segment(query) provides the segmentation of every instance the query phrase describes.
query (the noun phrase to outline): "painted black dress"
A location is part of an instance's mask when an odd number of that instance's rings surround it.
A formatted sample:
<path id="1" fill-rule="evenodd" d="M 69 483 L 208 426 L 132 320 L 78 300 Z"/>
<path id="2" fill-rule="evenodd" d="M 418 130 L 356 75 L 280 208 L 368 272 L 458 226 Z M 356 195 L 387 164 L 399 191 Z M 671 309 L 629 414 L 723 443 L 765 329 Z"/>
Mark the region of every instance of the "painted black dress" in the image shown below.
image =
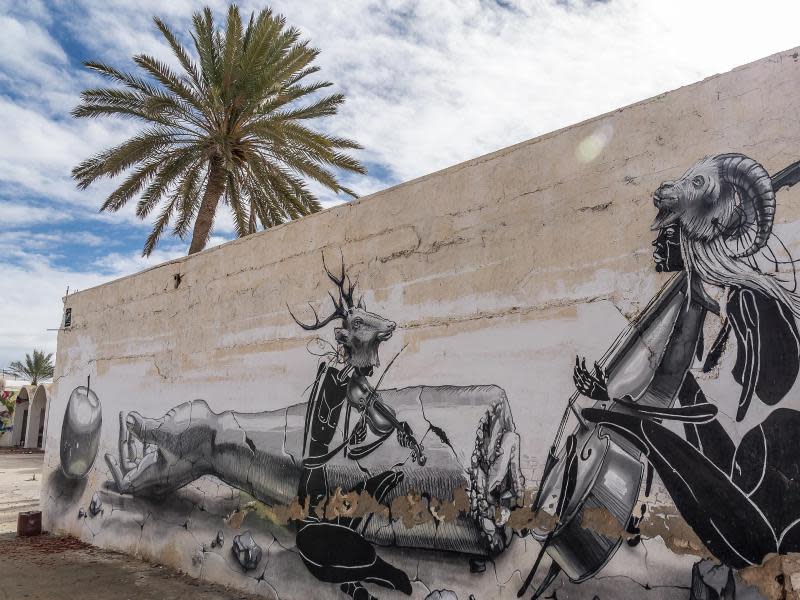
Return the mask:
<path id="1" fill-rule="evenodd" d="M 350 407 L 346 395 L 352 368 L 339 369 L 322 363 L 319 368 L 309 399 L 305 423 L 302 471 L 298 494 L 300 504 L 309 507 L 308 515 L 298 524 L 296 546 L 305 565 L 316 578 L 322 581 L 341 584 L 341 590 L 356 600 L 367 600 L 373 598 L 360 582 L 369 582 L 411 594 L 411 585 L 408 576 L 402 571 L 382 560 L 377 554 L 374 547 L 358 531 L 362 518 L 338 518 L 334 521 L 328 521 L 317 516 L 316 507 L 320 507 L 322 515 L 329 496 L 326 464 L 338 454 L 348 450 L 349 442 L 333 443 L 343 412 L 345 416 L 345 439 L 349 435 L 348 428 Z M 402 481 L 402 472 L 388 471 L 367 479 L 353 491 L 367 492 L 380 503 L 388 493 Z"/>
<path id="2" fill-rule="evenodd" d="M 761 424 L 750 429 L 737 447 L 716 419 L 704 424 L 688 423 L 684 425 L 685 439 L 644 415 L 633 415 L 592 408 L 581 411 L 588 420 L 614 428 L 639 447 L 658 473 L 681 514 L 715 556 L 727 565 L 738 568 L 760 563 L 768 553 L 800 552 L 800 452 L 796 449 L 800 436 L 800 411 L 778 407 Z M 800 337 L 791 311 L 781 303 L 757 291 L 733 288 L 727 302 L 727 321 L 709 353 L 708 369 L 719 359 L 731 330 L 737 342 L 737 358 L 732 375 L 742 387 L 736 419 L 743 420 L 754 397 L 771 407 L 778 404 L 793 387 L 800 369 Z M 679 392 L 678 402 L 683 406 L 706 404 L 707 400 L 692 374 L 688 372 Z"/>

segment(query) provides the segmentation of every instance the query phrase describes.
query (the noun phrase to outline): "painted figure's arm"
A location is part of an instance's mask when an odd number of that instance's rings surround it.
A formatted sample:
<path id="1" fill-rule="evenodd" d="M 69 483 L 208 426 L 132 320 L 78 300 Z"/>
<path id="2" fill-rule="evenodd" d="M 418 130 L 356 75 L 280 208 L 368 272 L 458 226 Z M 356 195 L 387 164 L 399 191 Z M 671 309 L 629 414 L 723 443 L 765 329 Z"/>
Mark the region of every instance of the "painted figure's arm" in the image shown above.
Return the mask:
<path id="1" fill-rule="evenodd" d="M 425 464 L 426 458 L 410 424 L 406 421 L 398 419 L 394 409 L 371 384 L 365 376 L 356 373 L 350 380 L 347 390 L 347 399 L 350 406 L 358 409 L 369 428 L 379 438 L 366 445 L 356 449 L 349 450 L 347 456 L 358 459 L 365 457 L 377 449 L 394 433 L 400 446 L 411 450 L 413 460 L 421 466 Z"/>
<path id="2" fill-rule="evenodd" d="M 281 452 L 282 430 L 285 418 L 284 411 L 265 412 L 254 415 L 230 412 L 214 413 L 203 399 L 179 404 L 160 418 L 147 418 L 136 412 L 120 413 L 119 455 L 106 454 L 106 460 L 117 488 L 122 493 L 149 496 L 161 496 L 171 493 L 204 475 L 214 475 L 226 482 L 257 497 L 273 497 L 279 493 L 285 498 L 294 498 L 299 468 L 292 457 Z M 251 425 L 258 433 L 251 436 L 246 430 Z M 288 478 L 296 485 L 279 485 Z"/>
<path id="3" fill-rule="evenodd" d="M 156 496 L 162 496 L 180 488 L 203 475 L 214 473 L 215 467 L 211 459 L 219 430 L 218 415 L 212 412 L 204 401 L 198 400 L 181 404 L 168 411 L 162 418 L 154 419 L 144 417 L 137 412 L 119 413 L 119 456 L 108 453 L 105 457 L 118 490 L 122 493 Z"/>
<path id="4" fill-rule="evenodd" d="M 523 500 L 524 482 L 520 469 L 519 439 L 504 392 L 496 386 L 420 387 L 381 391 L 389 404 L 396 408 L 398 420 L 411 422 L 430 452 L 428 464 L 423 468 L 409 459 L 410 451 L 387 438 L 381 449 L 357 463 L 340 453 L 325 465 L 325 480 L 330 490 L 354 490 L 364 481 L 365 470 L 373 475 L 393 468 L 402 473 L 403 480 L 383 501 L 384 506 L 405 502 L 424 491 L 443 503 L 439 510 L 454 503 L 445 536 L 437 518 L 427 509 L 412 523 L 375 514 L 364 537 L 380 541 L 389 528 L 397 545 L 481 554 L 502 550 L 510 539 L 510 531 L 505 524 L 510 510 Z M 105 456 L 117 489 L 122 493 L 145 496 L 166 496 L 204 475 L 211 475 L 273 507 L 292 505 L 297 499 L 301 482 L 306 403 L 259 413 L 213 412 L 202 399 L 178 405 L 160 418 L 151 419 L 134 412 L 121 415 L 119 454 Z M 450 419 L 455 409 L 462 416 L 457 422 Z"/>
<path id="5" fill-rule="evenodd" d="M 594 374 L 587 368 L 585 358 L 581 359 L 576 355 L 575 366 L 573 372 L 573 380 L 578 392 L 592 400 L 604 402 L 610 401 L 607 386 L 607 375 L 604 369 L 596 362 L 594 364 Z"/>
<path id="6" fill-rule="evenodd" d="M 357 460 L 367 457 L 380 447 L 390 437 L 392 432 L 390 431 L 381 436 L 377 439 L 367 444 L 348 447 L 346 450 L 346 457 Z"/>
<path id="7" fill-rule="evenodd" d="M 637 403 L 628 395 L 622 398 L 609 398 L 607 382 L 607 375 L 604 369 L 595 362 L 594 373 L 590 372 L 586 366 L 585 361 L 576 357 L 576 361 L 573 377 L 577 390 L 583 395 L 599 402 L 614 402 L 616 406 L 624 412 L 634 413 L 644 418 L 671 420 L 691 424 L 703 424 L 708 423 L 716 417 L 718 411 L 717 407 L 707 402 L 703 402 L 673 407 L 650 406 Z"/>

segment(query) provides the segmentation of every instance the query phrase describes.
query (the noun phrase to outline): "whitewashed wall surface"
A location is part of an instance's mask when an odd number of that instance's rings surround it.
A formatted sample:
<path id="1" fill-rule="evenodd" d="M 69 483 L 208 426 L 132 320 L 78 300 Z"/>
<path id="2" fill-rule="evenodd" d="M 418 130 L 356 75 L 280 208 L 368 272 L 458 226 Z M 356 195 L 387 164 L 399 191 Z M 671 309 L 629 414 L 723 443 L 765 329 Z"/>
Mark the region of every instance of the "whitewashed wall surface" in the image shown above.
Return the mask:
<path id="1" fill-rule="evenodd" d="M 276 598 L 505 598 L 616 599 L 798 598 L 800 586 L 800 334 L 800 292 L 795 275 L 800 247 L 800 57 L 794 50 L 309 217 L 65 298 L 72 324 L 59 333 L 56 376 L 48 415 L 43 503 L 46 528 L 177 568 L 197 577 Z"/>

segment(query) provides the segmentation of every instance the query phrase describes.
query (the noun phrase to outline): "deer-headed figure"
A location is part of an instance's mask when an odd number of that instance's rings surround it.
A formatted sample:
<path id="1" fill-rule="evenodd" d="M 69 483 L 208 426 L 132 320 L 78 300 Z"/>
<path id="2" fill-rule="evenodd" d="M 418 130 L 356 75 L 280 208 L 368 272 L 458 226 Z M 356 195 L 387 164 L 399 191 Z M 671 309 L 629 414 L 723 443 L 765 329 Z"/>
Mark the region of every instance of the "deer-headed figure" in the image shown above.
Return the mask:
<path id="1" fill-rule="evenodd" d="M 328 277 L 338 288 L 338 299 L 329 292 L 334 308 L 333 313 L 321 320 L 315 309 L 310 305 L 316 321 L 312 324 L 306 324 L 298 320 L 290 309 L 290 314 L 297 324 L 306 330 L 318 330 L 337 319 L 341 319 L 342 324 L 334 330 L 336 340 L 344 349 L 346 362 L 355 368 L 367 370 L 380 365 L 378 350 L 380 343 L 389 339 L 396 328 L 396 323 L 377 314 L 367 311 L 362 297 L 355 304 L 353 296 L 357 282 L 353 283 L 345 272 L 344 262 L 342 262 L 340 277 L 335 275 L 326 267 L 323 254 L 323 266 Z"/>
<path id="2" fill-rule="evenodd" d="M 297 324 L 306 330 L 318 330 L 335 320 L 341 320 L 341 326 L 334 329 L 336 342 L 343 348 L 346 366 L 342 371 L 348 379 L 346 395 L 349 405 L 359 411 L 361 417 L 353 432 L 353 437 L 345 451 L 351 458 L 362 458 L 376 449 L 395 431 L 399 444 L 411 449 L 413 460 L 423 466 L 426 460 L 422 446 L 418 444 L 409 425 L 396 419 L 394 410 L 384 402 L 368 380 L 374 368 L 380 365 L 379 345 L 391 337 L 396 327 L 396 323 L 377 314 L 367 311 L 362 297 L 355 303 L 354 294 L 356 285 L 345 272 L 344 259 L 342 263 L 340 275 L 336 276 L 328 269 L 323 254 L 323 266 L 328 277 L 337 287 L 338 297 L 328 292 L 335 310 L 323 320 L 309 302 L 315 319 L 313 324 L 302 323 L 289 309 L 290 314 Z M 363 446 L 355 446 L 366 438 L 366 427 L 378 436 L 378 440 Z"/>
<path id="3" fill-rule="evenodd" d="M 336 285 L 338 294 L 329 293 L 335 310 L 322 320 L 312 305 L 314 323 L 301 323 L 289 309 L 294 321 L 307 331 L 319 330 L 337 319 L 342 324 L 334 330 L 336 341 L 343 350 L 344 366 L 321 365 L 308 403 L 302 466 L 303 470 L 298 495 L 301 504 L 318 507 L 327 503 L 330 494 L 325 466 L 342 451 L 347 458 L 358 460 L 374 452 L 394 433 L 402 446 L 411 448 L 411 457 L 422 467 L 426 459 L 409 425 L 398 420 L 393 409 L 385 403 L 367 378 L 379 364 L 379 345 L 391 337 L 396 327 L 394 322 L 366 310 L 363 300 L 354 301 L 355 284 L 346 274 L 343 258 L 340 275 L 335 275 L 328 269 L 323 254 L 323 266 L 329 279 Z M 411 594 L 411 585 L 406 573 L 382 560 L 363 536 L 362 518 L 336 518 L 335 522 L 322 520 L 310 514 L 302 523 L 296 539 L 297 547 L 309 571 L 320 580 L 340 584 L 340 589 L 356 600 L 373 599 L 361 582 L 369 582 Z M 355 491 L 368 494 L 380 504 L 403 480 L 403 472 L 396 470 L 388 470 L 368 478 Z M 343 441 L 333 447 L 342 415 L 344 419 Z M 356 425 L 350 430 L 352 410 L 356 416 Z M 376 436 L 367 442 L 368 430 Z"/>

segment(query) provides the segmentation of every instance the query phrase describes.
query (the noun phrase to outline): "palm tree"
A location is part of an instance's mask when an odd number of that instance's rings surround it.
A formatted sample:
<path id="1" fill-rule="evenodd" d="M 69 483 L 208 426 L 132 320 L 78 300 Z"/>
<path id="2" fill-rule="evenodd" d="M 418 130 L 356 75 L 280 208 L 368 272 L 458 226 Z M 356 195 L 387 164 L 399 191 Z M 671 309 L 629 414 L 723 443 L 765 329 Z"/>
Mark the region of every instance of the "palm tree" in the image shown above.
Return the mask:
<path id="1" fill-rule="evenodd" d="M 32 385 L 37 385 L 40 379 L 51 379 L 54 374 L 54 366 L 52 362 L 52 353 L 45 354 L 42 350 L 33 350 L 33 357 L 26 353 L 25 362 L 15 361 L 10 364 L 8 371 L 17 377 L 29 380 Z"/>
<path id="2" fill-rule="evenodd" d="M 137 55 L 132 58 L 146 77 L 141 77 L 99 62 L 85 62 L 88 68 L 122 87 L 106 87 L 83 90 L 81 103 L 71 113 L 77 118 L 115 117 L 138 120 L 146 125 L 137 135 L 82 162 L 71 172 L 81 190 L 103 177 L 112 178 L 131 171 L 105 201 L 100 210 L 117 211 L 134 197 L 139 197 L 135 214 L 143 220 L 157 207 L 161 207 L 142 253 L 149 256 L 170 222 L 173 234 L 183 239 L 194 222 L 189 254 L 203 250 L 208 240 L 220 198 L 231 209 L 239 237 L 285 222 L 321 209 L 319 201 L 306 184 L 309 179 L 334 192 L 356 197 L 354 192 L 338 183 L 336 169 L 363 174 L 366 168 L 345 151 L 361 148 L 356 142 L 312 129 L 309 121 L 336 114 L 345 97 L 341 94 L 317 95 L 332 84 L 325 81 L 308 82 L 307 78 L 320 70 L 312 64 L 320 52 L 301 39 L 298 29 L 286 27 L 285 18 L 267 9 L 252 15 L 245 28 L 237 6 L 229 7 L 225 31 L 216 29 L 210 8 L 194 14 L 192 40 L 198 63 L 159 17 L 153 20 L 180 64 L 180 73 L 150 55 Z"/>

